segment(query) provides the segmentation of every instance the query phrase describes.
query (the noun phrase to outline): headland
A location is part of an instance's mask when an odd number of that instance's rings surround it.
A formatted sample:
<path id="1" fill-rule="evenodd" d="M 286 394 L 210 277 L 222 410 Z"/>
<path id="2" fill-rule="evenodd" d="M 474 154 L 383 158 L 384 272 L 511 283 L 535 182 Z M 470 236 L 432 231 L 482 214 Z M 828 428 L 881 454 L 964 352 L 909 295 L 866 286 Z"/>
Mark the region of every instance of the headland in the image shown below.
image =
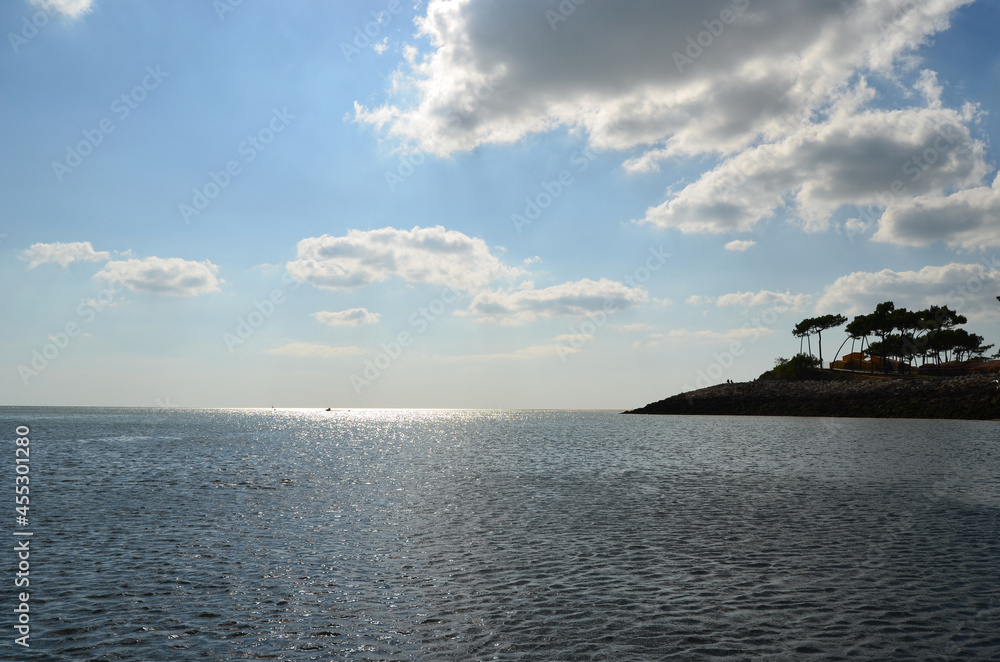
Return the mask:
<path id="1" fill-rule="evenodd" d="M 722 415 L 899 418 L 1000 420 L 1000 383 L 995 375 L 974 375 L 955 377 L 900 376 L 855 373 L 815 369 L 797 379 L 772 379 L 766 373 L 754 381 L 720 384 L 676 395 L 624 413 L 664 415 Z"/>

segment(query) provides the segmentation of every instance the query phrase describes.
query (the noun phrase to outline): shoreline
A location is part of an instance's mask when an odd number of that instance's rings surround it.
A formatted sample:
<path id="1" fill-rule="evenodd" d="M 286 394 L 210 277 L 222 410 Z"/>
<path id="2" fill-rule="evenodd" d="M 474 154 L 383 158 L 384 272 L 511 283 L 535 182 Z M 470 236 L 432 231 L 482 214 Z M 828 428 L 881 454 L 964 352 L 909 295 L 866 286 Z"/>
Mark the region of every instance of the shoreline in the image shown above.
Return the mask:
<path id="1" fill-rule="evenodd" d="M 703 415 L 786 416 L 987 420 L 1000 420 L 1000 390 L 994 376 L 980 375 L 944 378 L 896 378 L 879 375 L 838 379 L 835 374 L 827 373 L 827 379 L 784 380 L 760 379 L 750 382 L 720 384 L 676 395 L 623 413 L 653 415 Z"/>

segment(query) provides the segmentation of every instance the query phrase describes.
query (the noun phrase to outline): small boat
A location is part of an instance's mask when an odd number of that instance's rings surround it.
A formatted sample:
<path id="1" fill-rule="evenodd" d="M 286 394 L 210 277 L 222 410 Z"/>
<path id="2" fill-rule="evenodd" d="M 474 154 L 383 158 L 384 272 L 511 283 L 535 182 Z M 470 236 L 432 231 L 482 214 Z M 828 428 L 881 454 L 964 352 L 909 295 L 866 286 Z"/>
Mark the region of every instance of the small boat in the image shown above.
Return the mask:
<path id="1" fill-rule="evenodd" d="M 328 407 L 324 410 L 328 412 L 332 410 L 330 409 L 332 408 Z"/>

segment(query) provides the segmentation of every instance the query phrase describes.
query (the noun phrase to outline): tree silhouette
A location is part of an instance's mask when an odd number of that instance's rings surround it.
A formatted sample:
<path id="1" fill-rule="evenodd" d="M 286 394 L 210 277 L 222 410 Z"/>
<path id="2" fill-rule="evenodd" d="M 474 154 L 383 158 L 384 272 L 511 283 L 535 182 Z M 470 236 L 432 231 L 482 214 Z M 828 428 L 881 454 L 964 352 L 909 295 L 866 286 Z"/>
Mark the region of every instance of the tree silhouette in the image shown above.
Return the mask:
<path id="1" fill-rule="evenodd" d="M 822 331 L 831 329 L 842 325 L 847 322 L 847 318 L 840 314 L 828 314 L 812 319 L 812 330 L 818 335 L 819 358 L 821 367 L 823 366 L 822 351 Z"/>
<path id="2" fill-rule="evenodd" d="M 875 310 L 870 316 L 870 327 L 873 334 L 879 336 L 882 349 L 880 353 L 882 357 L 883 371 L 887 373 L 888 369 L 886 361 L 887 355 L 886 351 L 887 347 L 886 340 L 887 336 L 891 335 L 895 327 L 895 321 L 893 315 L 895 308 L 895 304 L 891 301 L 887 301 L 877 305 Z"/>
<path id="3" fill-rule="evenodd" d="M 800 338 L 800 355 L 802 348 L 802 338 L 808 339 L 812 332 L 812 318 L 808 318 L 796 324 L 792 331 L 794 337 Z M 811 357 L 811 343 L 809 349 L 809 354 Z"/>
<path id="4" fill-rule="evenodd" d="M 822 352 L 822 332 L 841 325 L 847 322 L 847 318 L 839 314 L 828 314 L 822 316 L 811 318 L 807 318 L 796 324 L 792 331 L 794 337 L 807 338 L 814 333 L 818 335 L 819 365 L 823 367 Z M 801 340 L 800 342 L 800 352 L 801 350 Z M 810 346 L 810 356 L 811 354 L 811 344 Z"/>
<path id="5" fill-rule="evenodd" d="M 868 336 L 872 334 L 871 315 L 857 315 L 845 328 L 850 338 L 857 340 L 861 340 L 861 357 L 863 362 L 865 345 L 867 341 Z M 853 351 L 853 342 L 852 344 L 852 353 Z"/>

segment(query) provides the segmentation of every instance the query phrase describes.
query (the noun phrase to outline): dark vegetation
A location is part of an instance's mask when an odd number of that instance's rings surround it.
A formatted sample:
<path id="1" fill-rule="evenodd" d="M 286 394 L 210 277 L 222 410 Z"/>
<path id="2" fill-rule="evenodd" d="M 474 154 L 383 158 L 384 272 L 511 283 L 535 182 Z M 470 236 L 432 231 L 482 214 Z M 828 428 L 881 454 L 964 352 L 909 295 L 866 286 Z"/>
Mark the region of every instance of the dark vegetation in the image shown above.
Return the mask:
<path id="1" fill-rule="evenodd" d="M 960 328 L 968 319 L 943 305 L 912 312 L 889 301 L 877 305 L 873 312 L 856 316 L 846 327 L 847 336 L 840 348 L 852 341 L 852 355 L 857 346 L 868 370 L 855 372 L 823 367 L 821 333 L 845 324 L 848 318 L 838 314 L 804 319 L 791 332 L 800 339 L 800 351 L 790 359 L 777 358 L 774 367 L 752 382 L 720 384 L 671 397 L 625 413 L 680 415 L 751 415 L 922 418 L 1000 420 L 1000 380 L 997 374 L 974 374 L 957 377 L 937 377 L 920 374 L 912 367 L 918 358 L 922 365 L 940 366 L 949 362 L 982 359 L 973 369 L 983 372 L 978 366 L 986 367 L 985 355 L 994 345 L 984 345 L 984 338 Z M 812 356 L 811 335 L 817 335 L 820 357 Z M 809 353 L 801 350 L 805 342 Z"/>
<path id="2" fill-rule="evenodd" d="M 841 350 L 850 340 L 853 354 L 856 345 L 860 347 L 860 354 L 878 358 L 882 372 L 889 372 L 890 359 L 900 364 L 913 365 L 918 358 L 922 364 L 961 361 L 984 357 L 994 344 L 984 345 L 984 338 L 957 327 L 967 323 L 967 318 L 946 306 L 931 305 L 928 309 L 911 311 L 905 308 L 897 308 L 891 300 L 877 305 L 872 313 L 855 316 L 845 329 L 847 337 L 841 345 Z M 795 337 L 808 339 L 814 332 L 819 340 L 820 353 L 819 360 L 822 368 L 821 332 L 843 324 L 847 318 L 838 314 L 806 319 L 795 326 L 792 332 Z"/>

